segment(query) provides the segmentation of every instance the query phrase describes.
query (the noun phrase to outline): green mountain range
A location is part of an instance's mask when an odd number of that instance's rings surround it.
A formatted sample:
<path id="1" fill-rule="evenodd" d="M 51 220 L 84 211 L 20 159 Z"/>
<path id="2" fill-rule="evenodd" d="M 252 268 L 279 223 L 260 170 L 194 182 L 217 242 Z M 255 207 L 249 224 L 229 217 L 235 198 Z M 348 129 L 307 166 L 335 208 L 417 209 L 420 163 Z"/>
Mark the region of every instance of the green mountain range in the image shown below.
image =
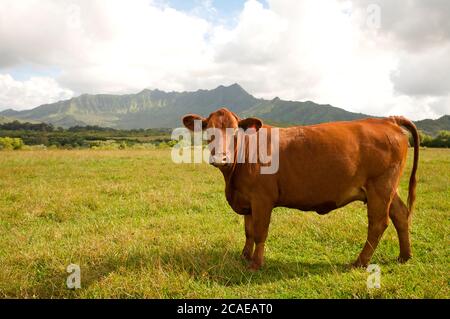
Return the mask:
<path id="1" fill-rule="evenodd" d="M 416 126 L 422 131 L 428 134 L 432 135 L 436 135 L 438 132 L 443 130 L 450 131 L 450 115 L 445 115 L 440 118 L 435 120 L 429 119 L 418 121 L 415 122 Z"/>
<path id="2" fill-rule="evenodd" d="M 168 92 L 146 89 L 136 94 L 116 95 L 101 94 L 95 95 L 84 95 L 55 103 L 42 105 L 30 110 L 18 111 L 10 109 L 0 112 L 0 118 L 16 119 L 20 121 L 34 121 L 44 122 L 63 127 L 93 125 L 123 129 L 148 128 L 171 128 L 181 126 L 181 117 L 187 113 L 195 113 L 206 116 L 220 107 L 225 106 L 243 117 L 254 116 L 258 117 L 269 123 L 275 123 L 285 125 L 304 125 L 335 121 L 350 120 L 371 117 L 365 114 L 349 112 L 343 109 L 327 105 L 322 105 L 311 102 L 286 101 L 276 98 L 271 100 L 259 99 L 254 97 L 248 93 L 238 84 L 227 86 L 220 86 L 212 90 L 200 90 L 193 92 Z M 445 116 L 438 120 L 426 120 L 418 122 L 428 134 L 433 134 L 442 129 L 450 130 L 450 116 Z"/>

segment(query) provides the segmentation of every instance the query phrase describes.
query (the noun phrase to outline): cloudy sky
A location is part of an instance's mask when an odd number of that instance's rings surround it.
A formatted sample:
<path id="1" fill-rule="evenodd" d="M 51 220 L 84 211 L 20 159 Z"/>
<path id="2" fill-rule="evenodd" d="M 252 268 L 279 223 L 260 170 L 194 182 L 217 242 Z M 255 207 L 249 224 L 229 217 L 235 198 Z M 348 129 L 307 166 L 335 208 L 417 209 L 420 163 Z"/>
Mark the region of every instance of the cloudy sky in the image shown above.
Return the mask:
<path id="1" fill-rule="evenodd" d="M 171 91 L 209 89 L 237 82 L 256 97 L 312 101 L 331 104 L 348 110 L 377 115 L 402 114 L 413 119 L 434 118 L 450 113 L 450 0 L 357 0 L 353 1 L 341 0 L 152 0 L 0 0 L 0 110 L 8 108 L 25 109 L 86 93 L 134 93 L 148 87 Z"/>

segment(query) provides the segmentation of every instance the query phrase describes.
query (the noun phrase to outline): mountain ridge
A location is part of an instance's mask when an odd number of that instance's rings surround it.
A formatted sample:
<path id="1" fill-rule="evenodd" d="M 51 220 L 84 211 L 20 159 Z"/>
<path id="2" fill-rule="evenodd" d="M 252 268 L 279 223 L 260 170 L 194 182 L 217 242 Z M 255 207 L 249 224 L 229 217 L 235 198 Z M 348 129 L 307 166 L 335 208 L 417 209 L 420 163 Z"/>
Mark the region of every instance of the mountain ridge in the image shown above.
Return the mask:
<path id="1" fill-rule="evenodd" d="M 328 104 L 320 104 L 310 101 L 289 101 L 283 100 L 278 97 L 268 100 L 255 97 L 245 91 L 238 83 L 227 86 L 222 85 L 210 90 L 200 89 L 196 91 L 167 92 L 156 89 L 145 89 L 137 93 L 119 95 L 109 94 L 83 94 L 77 97 L 48 104 L 44 104 L 29 110 L 19 111 L 8 109 L 0 112 L 0 116 L 25 121 L 39 121 L 63 127 L 93 125 L 123 129 L 152 128 L 173 128 L 181 125 L 181 117 L 187 113 L 195 113 L 206 116 L 218 108 L 224 106 L 235 112 L 242 117 L 255 116 L 267 121 L 289 125 L 306 125 L 326 122 L 351 120 L 376 116 L 346 111 Z M 443 120 L 424 120 L 416 122 L 426 128 L 425 133 L 436 133 L 434 127 L 450 129 L 450 122 L 444 115 Z"/>

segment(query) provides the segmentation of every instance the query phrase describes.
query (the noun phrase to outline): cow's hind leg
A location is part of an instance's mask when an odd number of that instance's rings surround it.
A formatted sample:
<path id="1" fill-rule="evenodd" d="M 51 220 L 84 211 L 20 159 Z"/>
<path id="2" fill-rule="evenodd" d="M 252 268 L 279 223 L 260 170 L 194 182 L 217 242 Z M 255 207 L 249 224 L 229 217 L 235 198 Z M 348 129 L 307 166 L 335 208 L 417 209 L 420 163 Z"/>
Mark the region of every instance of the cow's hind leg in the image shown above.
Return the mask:
<path id="1" fill-rule="evenodd" d="M 354 267 L 366 267 L 370 260 L 384 232 L 388 225 L 389 219 L 389 210 L 393 196 L 394 196 L 397 185 L 397 180 L 394 180 L 393 175 L 384 175 L 384 177 L 380 177 L 375 180 L 368 182 L 366 196 L 367 194 L 368 220 L 368 233 L 366 242 L 362 251 L 357 259 L 353 264 Z"/>
<path id="2" fill-rule="evenodd" d="M 253 230 L 253 222 L 252 215 L 244 215 L 245 229 L 246 242 L 241 255 L 244 260 L 251 261 L 252 259 L 255 244 Z"/>
<path id="3" fill-rule="evenodd" d="M 255 250 L 253 254 L 251 263 L 248 268 L 253 271 L 259 270 L 262 266 L 264 262 L 264 249 L 265 243 L 268 233 L 272 208 L 271 206 L 260 203 L 252 203 L 252 217 L 253 231 L 255 246 Z"/>
<path id="4" fill-rule="evenodd" d="M 401 262 L 405 262 L 412 257 L 411 251 L 410 238 L 410 233 L 409 229 L 410 225 L 410 218 L 409 210 L 400 198 L 397 193 L 394 196 L 390 209 L 389 215 L 396 229 L 399 239 L 400 250 L 400 254 L 398 260 Z"/>

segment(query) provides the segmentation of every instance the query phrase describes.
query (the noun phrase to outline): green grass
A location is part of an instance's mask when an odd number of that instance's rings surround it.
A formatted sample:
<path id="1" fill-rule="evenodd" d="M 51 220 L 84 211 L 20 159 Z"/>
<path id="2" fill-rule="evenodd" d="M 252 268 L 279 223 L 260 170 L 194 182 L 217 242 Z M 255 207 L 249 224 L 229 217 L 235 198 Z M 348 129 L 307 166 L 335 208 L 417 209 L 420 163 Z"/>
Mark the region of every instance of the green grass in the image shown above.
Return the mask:
<path id="1" fill-rule="evenodd" d="M 404 265 L 397 264 L 398 244 L 393 224 L 389 226 L 372 260 L 381 267 L 381 289 L 367 290 L 366 283 L 368 273 L 363 269 L 351 270 L 346 266 L 356 258 L 366 238 L 367 218 L 365 206 L 357 202 L 325 216 L 286 209 L 276 209 L 273 214 L 266 251 L 266 265 L 261 272 L 250 273 L 239 257 L 244 241 L 243 218 L 231 210 L 224 197 L 224 181 L 219 171 L 205 164 L 176 165 L 170 161 L 170 150 L 74 151 L 32 151 L 0 152 L 0 297 L 37 298 L 129 298 L 429 298 L 449 298 L 450 149 L 423 149 L 421 153 L 417 202 L 412 228 L 413 259 Z M 66 267 L 72 263 L 80 265 L 82 289 L 74 291 L 66 288 Z M 399 191 L 405 200 L 411 163 L 410 159 Z"/>

